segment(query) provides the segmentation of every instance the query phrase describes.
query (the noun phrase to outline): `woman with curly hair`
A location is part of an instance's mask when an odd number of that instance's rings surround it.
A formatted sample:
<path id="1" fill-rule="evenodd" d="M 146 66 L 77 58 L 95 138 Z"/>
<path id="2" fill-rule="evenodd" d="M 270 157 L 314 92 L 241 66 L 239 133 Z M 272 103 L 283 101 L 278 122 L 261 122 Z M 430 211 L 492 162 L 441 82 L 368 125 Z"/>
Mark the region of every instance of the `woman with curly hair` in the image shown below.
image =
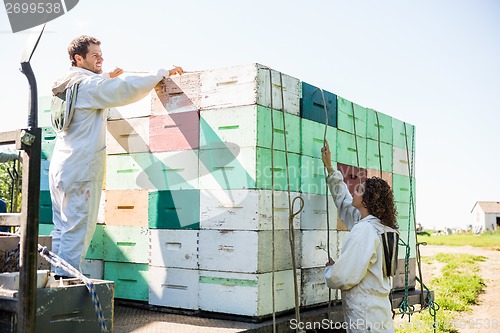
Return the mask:
<path id="1" fill-rule="evenodd" d="M 352 197 L 340 171 L 333 169 L 329 147 L 327 141 L 322 149 L 322 160 L 328 172 L 327 183 L 342 220 L 350 232 L 343 246 L 339 257 L 335 262 L 331 257 L 326 264 L 325 273 L 325 279 L 328 287 L 341 290 L 346 332 L 394 332 L 389 294 L 391 289 L 390 276 L 395 274 L 397 259 L 397 243 L 398 237 L 396 221 L 396 212 L 392 190 L 384 179 L 374 177 L 366 180 L 364 184 L 358 185 Z"/>

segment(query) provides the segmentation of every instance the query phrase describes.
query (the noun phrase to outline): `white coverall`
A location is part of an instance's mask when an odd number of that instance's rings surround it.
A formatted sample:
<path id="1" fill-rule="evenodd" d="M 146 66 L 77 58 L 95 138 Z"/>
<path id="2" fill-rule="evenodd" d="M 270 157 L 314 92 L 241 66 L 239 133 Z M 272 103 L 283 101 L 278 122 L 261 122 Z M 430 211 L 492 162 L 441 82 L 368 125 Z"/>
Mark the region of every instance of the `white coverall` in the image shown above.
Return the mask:
<path id="1" fill-rule="evenodd" d="M 73 118 L 67 130 L 58 133 L 49 170 L 49 182 L 53 211 L 52 251 L 78 270 L 83 261 L 95 231 L 104 176 L 106 152 L 106 129 L 108 108 L 122 106 L 135 102 L 145 97 L 164 76 L 168 76 L 168 70 L 159 70 L 156 75 L 119 77 L 111 79 L 79 67 L 72 67 L 68 73 L 55 83 L 52 90 L 53 94 L 60 94 L 76 82 L 80 82 Z M 57 267 L 54 274 L 67 276 L 70 274 Z"/>
<path id="2" fill-rule="evenodd" d="M 370 215 L 362 219 L 359 210 L 352 206 L 352 197 L 344 181 L 341 172 L 337 170 L 326 178 L 329 188 L 342 220 L 350 231 L 342 248 L 341 254 L 334 264 L 325 268 L 325 280 L 329 288 L 341 290 L 343 309 L 347 328 L 347 332 L 394 332 L 389 294 L 391 289 L 390 277 L 384 277 L 383 268 L 384 257 L 383 248 L 379 234 L 385 231 L 393 231 L 395 230 L 382 224 L 378 218 Z"/>

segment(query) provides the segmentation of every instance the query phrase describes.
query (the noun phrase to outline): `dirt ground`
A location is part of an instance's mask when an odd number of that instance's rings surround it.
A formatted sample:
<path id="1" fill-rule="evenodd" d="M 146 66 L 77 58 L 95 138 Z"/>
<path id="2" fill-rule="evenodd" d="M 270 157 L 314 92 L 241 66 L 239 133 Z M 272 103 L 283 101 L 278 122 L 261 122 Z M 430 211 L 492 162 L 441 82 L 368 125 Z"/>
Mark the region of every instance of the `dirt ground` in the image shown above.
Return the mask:
<path id="1" fill-rule="evenodd" d="M 463 253 L 475 255 L 481 255 L 487 258 L 484 262 L 479 262 L 480 270 L 479 274 L 483 279 L 486 285 L 483 293 L 479 297 L 479 304 L 471 307 L 471 312 L 467 313 L 462 313 L 458 321 L 459 327 L 457 327 L 461 333 L 474 333 L 478 332 L 485 333 L 500 333 L 500 251 L 493 250 L 468 246 L 455 247 L 453 246 L 434 246 L 429 245 L 421 247 L 421 257 L 434 255 L 440 252 L 447 253 Z M 431 278 L 440 274 L 442 264 L 435 262 L 432 264 L 425 264 L 422 260 L 422 272 L 424 279 L 424 283 L 429 282 Z"/>

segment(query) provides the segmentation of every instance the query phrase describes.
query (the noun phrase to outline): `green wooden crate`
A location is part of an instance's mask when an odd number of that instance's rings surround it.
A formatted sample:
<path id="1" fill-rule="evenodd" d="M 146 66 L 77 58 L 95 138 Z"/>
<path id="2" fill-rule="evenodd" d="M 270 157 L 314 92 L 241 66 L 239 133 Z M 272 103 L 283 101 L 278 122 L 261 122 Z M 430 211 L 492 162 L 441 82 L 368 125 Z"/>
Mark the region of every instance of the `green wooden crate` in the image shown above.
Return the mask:
<path id="1" fill-rule="evenodd" d="M 143 227 L 121 226 L 106 226 L 103 242 L 104 244 L 104 255 L 103 259 L 106 261 L 112 261 L 138 263 L 149 263 L 149 235 L 148 228 Z"/>
<path id="2" fill-rule="evenodd" d="M 142 153 L 111 155 L 107 157 L 106 189 L 115 190 L 144 189 L 163 190 L 192 189 L 198 187 L 198 150 L 185 150 L 187 151 L 152 153 Z"/>
<path id="3" fill-rule="evenodd" d="M 328 123 L 328 126 L 337 127 L 337 96 L 334 94 L 304 82 L 302 82 L 302 87 L 301 110 L 300 109 L 301 118 L 311 120 L 323 124 Z"/>
<path id="4" fill-rule="evenodd" d="M 200 229 L 200 190 L 177 190 L 167 191 L 152 191 L 148 193 L 148 222 L 149 228 L 156 229 Z"/>
<path id="5" fill-rule="evenodd" d="M 290 152 L 300 153 L 300 117 L 287 113 L 275 110 L 271 120 L 271 109 L 265 107 L 254 105 L 236 107 L 202 111 L 200 122 L 200 149 L 216 149 L 225 148 L 227 143 L 231 143 L 240 147 L 258 147 L 271 148 L 272 142 L 272 135 L 274 135 L 274 141 L 273 145 L 275 150 L 285 150 L 285 137 L 286 139 L 286 150 Z M 271 130 L 271 123 L 273 123 L 274 131 Z"/>
<path id="6" fill-rule="evenodd" d="M 399 234 L 400 240 L 399 244 L 409 244 L 410 248 L 410 258 L 415 258 L 416 256 L 416 239 L 415 230 L 400 230 L 400 236 Z M 404 259 L 406 254 L 406 246 L 402 245 L 400 245 L 398 249 L 398 259 Z M 409 239 L 408 241 L 408 237 L 409 235 Z"/>
<path id="7" fill-rule="evenodd" d="M 88 250 L 86 254 L 86 259 L 93 259 L 102 260 L 104 257 L 104 244 L 105 226 L 100 224 L 97 224 L 95 232 L 92 239 Z"/>
<path id="8" fill-rule="evenodd" d="M 323 163 L 321 159 L 303 155 L 301 157 L 301 185 L 300 189 L 302 193 L 321 194 L 326 194 L 326 190 L 325 181 L 326 177 Z"/>
<path id="9" fill-rule="evenodd" d="M 406 149 L 409 151 L 415 150 L 414 144 L 415 134 L 415 126 L 404 122 L 400 120 L 394 118 L 392 119 L 393 139 L 393 144 L 394 146 Z"/>
<path id="10" fill-rule="evenodd" d="M 347 100 L 341 97 L 338 97 L 338 129 L 342 130 L 349 133 L 354 134 L 361 137 L 366 138 L 367 134 L 367 109 L 361 106 Z"/>
<path id="11" fill-rule="evenodd" d="M 115 282 L 114 297 L 124 299 L 142 301 L 148 301 L 149 295 L 149 282 L 148 284 L 149 266 L 146 264 L 142 264 L 104 261 L 104 280 L 110 280 Z"/>
<path id="12" fill-rule="evenodd" d="M 371 169 L 380 170 L 382 165 L 382 171 L 393 172 L 393 151 L 392 146 L 386 143 L 373 140 L 367 138 L 367 168 Z"/>
<path id="13" fill-rule="evenodd" d="M 410 204 L 405 202 L 396 202 L 396 207 L 398 214 L 397 219 L 399 227 L 399 230 L 414 230 L 415 228 L 414 222 L 415 220 L 415 212 L 412 207 L 411 215 L 411 219 L 410 216 Z M 408 223 L 410 219 L 410 226 L 408 226 Z"/>
<path id="14" fill-rule="evenodd" d="M 53 224 L 52 201 L 51 203 L 50 191 L 40 191 L 40 198 L 39 219 L 39 224 Z"/>
<path id="15" fill-rule="evenodd" d="M 288 190 L 288 184 L 286 168 L 286 152 L 274 150 L 274 173 L 271 158 L 271 150 L 266 148 L 237 148 L 233 150 L 226 149 L 200 150 L 200 188 L 205 189 L 272 189 L 272 175 L 274 174 L 275 190 Z M 298 191 L 300 184 L 300 158 L 298 154 L 292 153 L 288 153 L 288 165 L 290 176 L 290 189 L 293 191 Z M 205 169 L 209 176 L 205 175 Z"/>
<path id="16" fill-rule="evenodd" d="M 321 148 L 323 147 L 324 143 L 325 125 L 308 119 L 301 119 L 301 154 L 317 158 L 321 158 Z M 332 161 L 336 161 L 336 154 L 335 154 L 337 138 L 337 129 L 334 127 L 328 126 L 326 130 L 326 138 L 332 151 Z"/>
<path id="17" fill-rule="evenodd" d="M 390 144 L 394 143 L 393 142 L 392 117 L 372 109 L 367 109 L 367 138 L 379 141 Z"/>
<path id="18" fill-rule="evenodd" d="M 40 96 L 38 99 L 38 126 L 42 128 L 45 127 L 50 127 L 51 125 L 51 110 L 52 96 Z"/>
<path id="19" fill-rule="evenodd" d="M 395 201 L 399 202 L 410 203 L 410 177 L 396 174 L 393 174 L 393 189 Z M 415 194 L 416 192 L 415 190 L 416 182 L 414 177 L 411 184 L 413 195 L 413 202 L 415 203 Z"/>
<path id="20" fill-rule="evenodd" d="M 358 167 L 363 168 L 367 168 L 367 143 L 365 138 L 360 137 L 356 137 L 352 134 L 344 131 L 338 130 L 337 133 L 337 151 L 336 158 L 337 162 L 344 164 Z M 331 147 L 332 153 L 333 155 L 333 150 Z"/>
<path id="21" fill-rule="evenodd" d="M 283 191 L 289 190 L 298 192 L 300 187 L 300 157 L 298 154 L 290 153 L 287 154 L 281 151 L 274 151 L 274 168 L 271 162 L 271 149 L 259 148 L 257 150 L 257 175 L 256 188 L 261 189 L 272 189 L 272 181 L 273 169 L 274 171 L 274 190 Z M 286 161 L 288 157 L 288 174 Z"/>
<path id="22" fill-rule="evenodd" d="M 43 127 L 42 130 L 41 152 L 42 159 L 52 160 L 52 157 L 55 145 L 56 137 L 56 133 L 53 129 L 52 127 Z"/>

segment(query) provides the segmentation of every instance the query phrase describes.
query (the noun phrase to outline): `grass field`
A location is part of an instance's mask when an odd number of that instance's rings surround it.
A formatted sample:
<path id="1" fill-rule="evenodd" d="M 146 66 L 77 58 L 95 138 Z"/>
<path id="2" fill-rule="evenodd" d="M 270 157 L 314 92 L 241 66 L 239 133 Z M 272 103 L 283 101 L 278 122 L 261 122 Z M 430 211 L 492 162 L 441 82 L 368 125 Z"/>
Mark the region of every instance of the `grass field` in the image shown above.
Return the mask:
<path id="1" fill-rule="evenodd" d="M 438 245 L 461 246 L 468 245 L 476 247 L 492 248 L 500 251 L 500 231 L 496 231 L 492 232 L 485 232 L 481 234 L 477 235 L 470 233 L 461 233 L 449 235 L 437 235 L 435 236 L 428 233 L 419 234 L 417 238 L 419 242 L 425 242 L 430 245 Z"/>
<path id="2" fill-rule="evenodd" d="M 436 317 L 434 322 L 434 318 L 427 309 L 423 312 L 414 314 L 411 322 L 398 322 L 396 329 L 396 333 L 430 333 L 434 332 L 434 323 L 436 324 L 436 333 L 458 333 L 461 324 L 460 319 L 460 313 L 469 310 L 471 305 L 476 304 L 477 297 L 484 287 L 484 280 L 478 275 L 479 269 L 478 262 L 485 260 L 485 257 L 466 254 L 453 254 L 439 253 L 431 257 L 425 257 L 424 260 L 429 264 L 436 261 L 445 264 L 441 270 L 441 275 L 432 279 L 428 286 L 435 294 Z"/>

